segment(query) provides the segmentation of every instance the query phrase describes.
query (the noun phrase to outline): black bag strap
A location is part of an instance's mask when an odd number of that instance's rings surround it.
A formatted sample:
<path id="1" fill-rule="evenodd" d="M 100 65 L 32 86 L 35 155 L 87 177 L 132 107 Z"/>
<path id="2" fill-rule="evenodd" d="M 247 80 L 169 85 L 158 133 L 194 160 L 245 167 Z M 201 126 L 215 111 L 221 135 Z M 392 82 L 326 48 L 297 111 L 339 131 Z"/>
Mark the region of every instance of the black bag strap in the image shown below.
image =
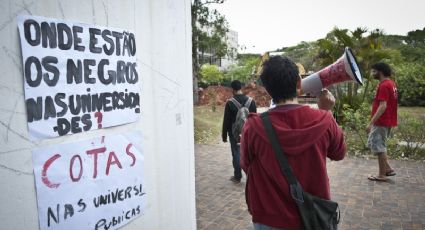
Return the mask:
<path id="1" fill-rule="evenodd" d="M 290 186 L 290 190 L 292 198 L 298 203 L 303 203 L 304 201 L 303 194 L 303 190 L 301 186 L 294 175 L 292 169 L 289 164 L 287 158 L 284 153 L 278 141 L 277 136 L 270 120 L 268 112 L 261 113 L 261 118 L 265 128 L 267 134 L 275 153 L 277 159 L 279 163 L 282 173 L 287 180 Z"/>

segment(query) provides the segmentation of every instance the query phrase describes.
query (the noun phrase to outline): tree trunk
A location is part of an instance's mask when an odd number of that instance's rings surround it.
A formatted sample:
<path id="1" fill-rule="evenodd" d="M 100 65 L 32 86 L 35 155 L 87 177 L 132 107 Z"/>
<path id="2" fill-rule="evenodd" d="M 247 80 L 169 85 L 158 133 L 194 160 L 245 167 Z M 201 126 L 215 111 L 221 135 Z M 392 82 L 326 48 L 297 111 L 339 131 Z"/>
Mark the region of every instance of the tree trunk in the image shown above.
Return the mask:
<path id="1" fill-rule="evenodd" d="M 353 102 L 353 84 L 350 82 L 348 82 L 348 88 L 347 92 L 348 91 L 347 93 L 348 97 L 348 101 L 351 106 Z"/>
<path id="2" fill-rule="evenodd" d="M 199 93 L 198 91 L 199 87 L 198 83 L 198 79 L 195 72 L 194 74 L 193 72 L 193 102 L 195 105 L 199 103 Z"/>
<path id="3" fill-rule="evenodd" d="M 191 20 L 192 32 L 192 65 L 193 93 L 193 102 L 194 104 L 198 104 L 199 100 L 198 87 L 199 89 L 198 82 L 199 63 L 198 56 L 198 33 L 196 32 L 197 12 L 198 5 L 200 4 L 199 0 L 195 0 L 193 4 L 192 2 L 191 16 L 192 22 Z"/>
<path id="4" fill-rule="evenodd" d="M 365 100 L 367 95 L 368 95 L 369 80 L 367 78 L 366 81 L 366 86 L 364 88 L 363 96 L 362 97 L 362 101 L 360 102 L 364 103 Z"/>
<path id="5" fill-rule="evenodd" d="M 354 88 L 353 95 L 356 96 L 358 95 L 358 92 L 359 84 L 355 83 L 354 86 Z"/>

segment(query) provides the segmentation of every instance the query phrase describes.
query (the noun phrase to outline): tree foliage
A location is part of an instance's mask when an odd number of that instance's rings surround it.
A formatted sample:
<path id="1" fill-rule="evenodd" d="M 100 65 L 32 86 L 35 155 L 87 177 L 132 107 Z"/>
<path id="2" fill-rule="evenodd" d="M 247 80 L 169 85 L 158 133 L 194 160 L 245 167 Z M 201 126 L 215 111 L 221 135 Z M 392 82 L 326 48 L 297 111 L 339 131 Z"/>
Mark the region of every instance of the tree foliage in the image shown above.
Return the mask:
<path id="1" fill-rule="evenodd" d="M 202 81 L 208 84 L 216 83 L 220 82 L 223 78 L 223 74 L 216 65 L 215 65 L 206 64 L 202 65 L 200 73 L 201 77 L 201 81 Z"/>
<path id="2" fill-rule="evenodd" d="M 384 34 L 382 30 L 377 29 L 369 32 L 366 28 L 358 28 L 353 31 L 345 29 L 334 28 L 324 39 L 320 39 L 317 43 L 318 47 L 317 61 L 322 68 L 335 62 L 343 53 L 345 47 L 350 47 L 353 51 L 358 61 L 359 67 L 362 71 L 364 85 L 360 89 L 358 84 L 352 82 L 340 84 L 335 86 L 335 92 L 338 99 L 336 105 L 335 113 L 338 120 L 344 117 L 344 111 L 348 108 L 354 111 L 360 108 L 363 103 L 368 101 L 373 95 L 374 86 L 377 82 L 373 82 L 370 76 L 370 67 L 376 62 L 384 60 L 389 63 L 397 63 L 402 59 L 399 51 L 387 48 L 383 46 L 383 40 Z"/>
<path id="3" fill-rule="evenodd" d="M 412 31 L 408 33 L 404 40 L 405 44 L 405 45 L 401 46 L 400 48 L 403 56 L 407 62 L 412 62 L 417 63 L 421 65 L 425 65 L 425 27 L 424 29 Z"/>
<path id="4" fill-rule="evenodd" d="M 333 92 L 337 97 L 334 113 L 338 121 L 347 132 L 347 139 L 351 151 L 361 154 L 369 151 L 365 148 L 366 138 L 364 130 L 370 121 L 370 110 L 372 101 L 378 81 L 371 78 L 370 71 L 373 64 L 383 61 L 389 64 L 394 72 L 392 77 L 396 81 L 399 95 L 399 104 L 406 106 L 425 106 L 425 29 L 411 31 L 406 36 L 398 35 L 387 35 L 380 29 L 370 30 L 366 28 L 358 28 L 352 31 L 345 29 L 334 28 L 322 39 L 312 42 L 302 42 L 295 46 L 282 48 L 276 51 L 284 51 L 284 54 L 296 62 L 303 64 L 307 71 L 317 71 L 335 62 L 343 53 L 345 47 L 350 47 L 357 59 L 363 78 L 363 86 L 356 83 L 344 83 L 331 86 Z M 412 156 L 419 153 L 414 153 L 417 149 L 417 143 L 423 143 L 423 136 L 420 128 L 423 124 L 423 116 L 421 115 L 419 120 L 410 120 L 411 114 L 399 113 L 399 127 L 395 131 L 396 135 L 388 141 L 388 146 L 391 153 L 407 156 L 409 151 Z M 397 144 L 402 140 L 408 145 L 401 147 Z"/>
<path id="5" fill-rule="evenodd" d="M 421 29 L 423 30 L 417 30 L 408 32 L 408 33 L 405 40 L 407 44 L 412 46 L 415 47 L 422 47 L 422 49 L 425 45 L 425 28 Z"/>
<path id="6" fill-rule="evenodd" d="M 242 82 L 247 83 L 252 80 L 253 76 L 253 72 L 259 64 L 261 59 L 259 55 L 239 55 L 238 63 L 235 65 L 230 66 L 230 67 L 226 72 L 224 75 L 227 82 L 230 82 L 234 80 L 238 80 Z"/>
<path id="7" fill-rule="evenodd" d="M 315 62 L 317 54 L 317 47 L 316 42 L 304 42 L 304 41 L 295 46 L 289 47 L 283 47 L 282 49 L 276 50 L 285 52 L 285 56 L 289 57 L 292 60 L 296 63 L 299 63 L 303 65 L 306 70 L 315 71 L 313 70 L 318 70 L 318 68 Z"/>
<path id="8" fill-rule="evenodd" d="M 224 0 L 192 0 L 191 8 L 192 28 L 192 62 L 193 74 L 194 96 L 194 102 L 197 103 L 198 99 L 197 95 L 198 85 L 198 76 L 200 69 L 199 53 L 214 53 L 216 58 L 221 58 L 227 54 L 227 45 L 225 40 L 226 36 L 225 36 L 228 31 L 228 24 L 224 16 L 220 14 L 217 10 L 208 8 L 210 4 L 220 4 L 224 2 Z"/>
<path id="9" fill-rule="evenodd" d="M 307 71 L 317 71 L 335 62 L 342 54 L 346 46 L 350 47 L 353 51 L 356 57 L 363 76 L 363 86 L 353 83 L 344 83 L 331 87 L 338 98 L 337 105 L 337 115 L 343 115 L 344 104 L 349 105 L 351 109 L 359 108 L 362 103 L 370 103 L 374 95 L 374 89 L 378 82 L 370 78 L 370 72 L 371 66 L 379 61 L 383 61 L 389 64 L 395 71 L 395 79 L 397 83 L 400 94 L 400 101 L 402 105 L 419 105 L 423 106 L 425 100 L 423 94 L 423 75 L 425 63 L 425 28 L 408 32 L 406 36 L 398 35 L 386 35 L 383 30 L 378 29 L 370 30 L 366 28 L 359 27 L 352 31 L 346 29 L 334 28 L 323 38 L 313 42 L 302 42 L 295 46 L 289 47 L 284 47 L 275 51 L 284 51 L 285 55 L 289 57 L 296 62 L 302 64 Z"/>
<path id="10" fill-rule="evenodd" d="M 395 71 L 396 73 L 396 81 L 398 89 L 399 101 L 400 104 L 406 106 L 425 106 L 425 66 L 421 65 L 417 63 L 406 63 L 396 67 Z"/>

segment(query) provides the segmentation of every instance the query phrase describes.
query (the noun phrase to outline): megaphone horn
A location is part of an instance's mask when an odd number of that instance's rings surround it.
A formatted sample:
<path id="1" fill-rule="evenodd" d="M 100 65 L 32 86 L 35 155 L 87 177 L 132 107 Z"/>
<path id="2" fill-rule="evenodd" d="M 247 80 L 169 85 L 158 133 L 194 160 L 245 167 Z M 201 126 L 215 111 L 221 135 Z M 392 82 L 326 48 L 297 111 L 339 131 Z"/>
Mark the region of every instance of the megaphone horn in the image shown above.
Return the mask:
<path id="1" fill-rule="evenodd" d="M 344 53 L 337 61 L 323 69 L 301 80 L 301 90 L 303 95 L 309 93 L 314 95 L 318 95 L 322 89 L 334 84 L 349 81 L 353 81 L 363 85 L 363 79 L 355 57 L 352 52 L 350 48 L 346 47 Z"/>

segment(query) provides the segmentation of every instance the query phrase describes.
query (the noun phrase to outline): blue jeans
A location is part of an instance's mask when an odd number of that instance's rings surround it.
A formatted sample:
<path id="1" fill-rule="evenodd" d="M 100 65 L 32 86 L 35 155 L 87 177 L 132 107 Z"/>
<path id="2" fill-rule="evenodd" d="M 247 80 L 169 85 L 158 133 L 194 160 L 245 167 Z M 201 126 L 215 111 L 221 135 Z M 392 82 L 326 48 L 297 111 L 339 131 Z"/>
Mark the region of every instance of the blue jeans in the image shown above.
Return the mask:
<path id="1" fill-rule="evenodd" d="M 257 223 L 252 224 L 254 225 L 254 230 L 281 230 L 277 228 L 276 228 L 261 224 Z"/>
<path id="2" fill-rule="evenodd" d="M 240 145 L 237 144 L 235 139 L 231 137 L 229 137 L 230 144 L 231 146 L 232 158 L 232 162 L 234 170 L 234 175 L 235 179 L 239 180 L 242 178 L 242 174 L 240 164 Z"/>

